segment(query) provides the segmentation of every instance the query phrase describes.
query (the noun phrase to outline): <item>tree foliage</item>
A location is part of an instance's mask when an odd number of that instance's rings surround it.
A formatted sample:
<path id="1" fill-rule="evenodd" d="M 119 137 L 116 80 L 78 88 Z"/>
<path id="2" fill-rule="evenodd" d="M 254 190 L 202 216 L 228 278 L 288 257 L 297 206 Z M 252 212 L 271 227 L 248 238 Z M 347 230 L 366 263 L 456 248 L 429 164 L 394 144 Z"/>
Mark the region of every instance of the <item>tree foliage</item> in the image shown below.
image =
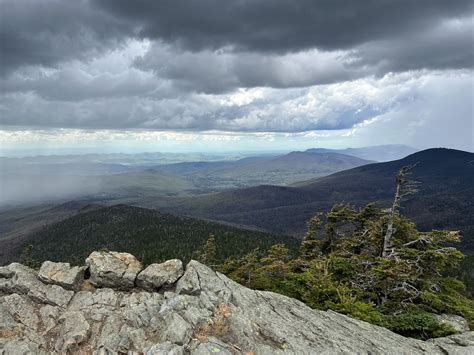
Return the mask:
<path id="1" fill-rule="evenodd" d="M 448 271 L 456 269 L 464 256 L 454 245 L 460 241 L 459 231 L 435 230 L 426 232 L 418 230 L 414 223 L 399 214 L 400 198 L 396 198 L 396 209 L 382 210 L 371 202 L 361 209 L 349 204 L 336 204 L 325 214 L 318 213 L 307 222 L 308 231 L 301 243 L 298 257 L 291 257 L 284 245 L 278 243 L 265 252 L 257 249 L 239 259 L 234 257 L 226 260 L 218 269 L 235 280 L 251 288 L 274 291 L 302 300 L 312 307 L 325 310 L 330 309 L 389 328 L 401 334 L 424 339 L 451 334 L 453 330 L 450 326 L 439 323 L 434 315 L 438 313 L 448 313 L 462 315 L 474 326 L 474 301 L 467 296 L 464 284 L 455 278 L 446 276 Z M 398 190 L 403 196 L 411 185 L 404 175 L 398 177 L 402 184 Z M 390 236 L 387 244 L 388 228 Z"/>
<path id="2" fill-rule="evenodd" d="M 195 259 L 201 262 L 211 266 L 215 264 L 217 259 L 217 250 L 215 237 L 213 234 L 209 234 L 209 235 L 205 243 L 202 247 L 201 249 L 200 249 L 195 252 Z"/>

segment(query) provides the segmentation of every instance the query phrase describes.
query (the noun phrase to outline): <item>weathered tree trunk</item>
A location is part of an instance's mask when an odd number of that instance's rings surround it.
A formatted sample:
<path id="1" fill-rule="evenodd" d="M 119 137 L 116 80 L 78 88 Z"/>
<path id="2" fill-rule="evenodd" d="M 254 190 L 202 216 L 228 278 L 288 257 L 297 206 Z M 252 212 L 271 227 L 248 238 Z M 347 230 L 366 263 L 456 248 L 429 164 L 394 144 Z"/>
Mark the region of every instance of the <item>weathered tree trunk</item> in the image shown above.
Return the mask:
<path id="1" fill-rule="evenodd" d="M 389 214 L 386 233 L 385 232 L 383 243 L 381 257 L 388 257 L 393 251 L 392 238 L 396 230 L 394 226 L 394 222 L 397 215 L 399 214 L 400 204 L 402 197 L 415 193 L 417 190 L 417 182 L 408 180 L 406 176 L 410 174 L 410 172 L 418 163 L 408 166 L 402 167 L 399 171 L 396 176 L 396 190 L 392 206 Z"/>
<path id="2" fill-rule="evenodd" d="M 382 252 L 382 257 L 387 257 L 391 249 L 391 240 L 395 231 L 394 225 L 394 221 L 395 217 L 398 213 L 400 205 L 401 195 L 400 191 L 401 187 L 400 180 L 400 171 L 397 175 L 397 183 L 396 190 L 393 203 L 391 208 L 387 225 L 387 229 L 386 233 L 384 237 Z"/>

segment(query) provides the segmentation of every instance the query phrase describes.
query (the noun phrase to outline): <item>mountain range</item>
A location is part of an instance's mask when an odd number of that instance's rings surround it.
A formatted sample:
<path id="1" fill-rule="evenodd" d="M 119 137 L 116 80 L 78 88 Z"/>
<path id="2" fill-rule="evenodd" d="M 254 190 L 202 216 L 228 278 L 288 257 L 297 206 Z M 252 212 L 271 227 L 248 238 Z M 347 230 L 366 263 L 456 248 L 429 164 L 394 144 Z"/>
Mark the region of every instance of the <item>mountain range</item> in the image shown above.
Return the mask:
<path id="1" fill-rule="evenodd" d="M 51 157 L 7 159 L 0 159 L 0 205 L 20 205 L 25 203 L 62 202 L 72 199 L 88 199 L 96 202 L 139 203 L 147 199 L 153 200 L 169 196 L 186 196 L 264 184 L 287 185 L 300 181 L 323 176 L 336 172 L 370 163 L 370 161 L 353 156 L 336 153 L 313 154 L 308 152 L 292 152 L 285 155 L 265 155 L 235 159 L 184 162 L 150 165 L 153 157 L 139 155 L 137 163 L 131 163 L 129 157 L 114 156 L 110 158 L 92 156 L 90 162 L 87 157 Z"/>
<path id="2" fill-rule="evenodd" d="M 305 232 L 306 221 L 318 211 L 327 211 L 333 204 L 345 202 L 361 206 L 371 201 L 376 201 L 382 208 L 390 205 L 395 189 L 395 174 L 401 167 L 417 163 L 411 178 L 421 183 L 419 192 L 410 199 L 403 202 L 402 213 L 414 219 L 421 229 L 438 228 L 451 228 L 460 229 L 465 235 L 464 247 L 474 252 L 474 154 L 467 152 L 450 149 L 437 148 L 421 151 L 399 160 L 388 162 L 370 164 L 336 173 L 328 176 L 299 183 L 294 186 L 275 186 L 267 185 L 184 198 L 169 199 L 155 202 L 154 207 L 181 214 L 224 221 L 262 229 L 274 233 L 300 236 Z"/>
<path id="3" fill-rule="evenodd" d="M 367 164 L 332 174 L 328 172 L 336 166 L 364 163 L 360 158 L 334 153 L 293 152 L 282 156 L 251 157 L 233 161 L 199 162 L 186 162 L 165 165 L 142 171 L 107 175 L 105 188 L 100 196 L 85 196 L 80 200 L 60 204 L 56 202 L 0 209 L 0 259 L 3 263 L 18 260 L 27 246 L 32 245 L 34 258 L 40 260 L 60 258 L 73 262 L 80 260 L 92 250 L 103 248 L 130 251 L 150 262 L 179 256 L 188 260 L 210 234 L 216 234 L 219 258 L 247 253 L 257 247 L 264 249 L 275 243 L 286 243 L 294 252 L 306 230 L 306 223 L 315 213 L 327 211 L 336 203 L 350 203 L 360 207 L 373 200 L 381 207 L 390 207 L 395 189 L 395 174 L 401 167 L 417 163 L 411 178 L 421 183 L 418 193 L 403 202 L 401 213 L 413 219 L 421 230 L 449 228 L 462 231 L 461 249 L 471 257 L 466 258 L 463 277 L 470 280 L 474 277 L 469 271 L 474 262 L 474 153 L 438 148 L 421 151 L 395 161 Z M 321 172 L 323 165 L 327 167 L 327 176 L 296 182 L 288 186 L 263 185 L 232 189 L 213 193 L 202 193 L 206 189 L 201 185 L 201 193 L 193 195 L 192 190 L 198 184 L 197 180 L 235 178 L 248 179 L 251 172 L 269 177 L 273 168 L 276 176 L 286 174 L 291 178 L 291 167 L 304 175 L 304 169 L 319 168 Z M 115 204 L 124 201 L 136 206 Z"/>
<path id="4" fill-rule="evenodd" d="M 404 145 L 381 145 L 377 146 L 373 146 L 357 148 L 336 149 L 316 148 L 312 148 L 305 151 L 318 154 L 325 153 L 338 153 L 358 157 L 364 159 L 382 162 L 400 159 L 405 157 L 418 151 L 418 150 L 412 147 Z"/>
<path id="5" fill-rule="evenodd" d="M 329 153 L 315 154 L 308 152 L 295 151 L 287 154 L 278 156 L 250 157 L 234 161 L 214 162 L 200 162 L 182 163 L 156 167 L 155 171 L 168 172 L 176 174 L 188 181 L 199 191 L 216 191 L 241 187 L 257 186 L 262 184 L 285 185 L 312 178 L 320 177 L 351 168 L 367 164 L 372 162 L 357 157 L 336 153 Z"/>

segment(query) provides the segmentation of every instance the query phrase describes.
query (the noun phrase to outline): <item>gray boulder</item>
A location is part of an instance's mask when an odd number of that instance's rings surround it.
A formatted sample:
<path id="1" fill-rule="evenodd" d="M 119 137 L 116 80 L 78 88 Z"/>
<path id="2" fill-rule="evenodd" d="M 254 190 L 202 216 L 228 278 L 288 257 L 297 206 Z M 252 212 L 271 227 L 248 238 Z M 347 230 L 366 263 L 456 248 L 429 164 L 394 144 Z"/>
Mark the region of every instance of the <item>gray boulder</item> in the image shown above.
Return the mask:
<path id="1" fill-rule="evenodd" d="M 426 342 L 434 344 L 446 354 L 474 354 L 474 331 L 470 331 L 459 334 L 452 335 L 447 337 L 431 339 Z"/>
<path id="2" fill-rule="evenodd" d="M 27 267 L 17 263 L 13 263 L 6 267 L 10 272 L 11 277 L 0 279 L 0 291 L 6 293 L 10 293 L 25 294 L 30 298 L 40 303 L 51 304 L 49 305 L 64 307 L 68 304 L 74 294 L 74 291 L 65 290 L 59 286 L 55 285 L 46 285 L 38 279 L 37 273 L 33 270 Z"/>
<path id="3" fill-rule="evenodd" d="M 38 276 L 40 280 L 46 283 L 59 285 L 67 289 L 77 289 L 83 280 L 84 274 L 84 267 L 71 267 L 69 263 L 62 263 L 47 261 L 45 261 L 42 265 L 39 271 Z"/>
<path id="4" fill-rule="evenodd" d="M 136 284 L 140 287 L 150 291 L 158 290 L 160 288 L 165 285 L 170 285 L 176 282 L 183 274 L 183 265 L 181 260 L 176 259 L 172 259 L 160 264 L 152 264 L 150 265 L 142 271 L 140 273 L 137 277 Z"/>
<path id="5" fill-rule="evenodd" d="M 190 339 L 193 332 L 192 326 L 187 322 L 177 313 L 172 313 L 165 317 L 164 330 L 164 336 L 166 340 L 171 342 L 175 344 L 182 345 L 187 343 Z"/>
<path id="6" fill-rule="evenodd" d="M 137 274 L 141 271 L 142 267 L 141 263 L 132 255 L 127 253 L 111 252 L 92 252 L 86 260 L 86 264 L 89 268 L 90 276 L 90 282 L 94 285 L 100 287 L 106 287 L 122 289 L 129 289 L 134 287 Z"/>
<path id="7" fill-rule="evenodd" d="M 0 354 L 59 354 L 68 353 L 109 355 L 122 353 L 139 354 L 260 354 L 474 354 L 474 331 L 446 337 L 424 341 L 403 337 L 383 328 L 330 311 L 313 310 L 297 300 L 269 292 L 251 290 L 195 261 L 189 262 L 182 277 L 170 276 L 164 281 L 170 287 L 161 287 L 158 291 L 148 292 L 139 288 L 132 288 L 132 283 L 141 268 L 135 258 L 123 253 L 94 253 L 87 259 L 97 289 L 72 291 L 58 285 L 45 284 L 39 280 L 38 273 L 20 264 L 12 264 L 0 270 Z"/>

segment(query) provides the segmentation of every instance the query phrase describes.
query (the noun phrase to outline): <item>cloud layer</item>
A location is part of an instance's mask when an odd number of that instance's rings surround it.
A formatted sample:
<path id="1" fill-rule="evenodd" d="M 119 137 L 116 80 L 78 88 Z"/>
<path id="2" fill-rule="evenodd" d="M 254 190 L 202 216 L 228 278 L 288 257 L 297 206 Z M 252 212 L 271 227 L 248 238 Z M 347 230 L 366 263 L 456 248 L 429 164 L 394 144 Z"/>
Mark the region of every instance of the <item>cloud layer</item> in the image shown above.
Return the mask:
<path id="1" fill-rule="evenodd" d="M 168 1 L 86 0 L 0 0 L 1 13 L 0 38 L 1 53 L 0 74 L 0 123 L 5 127 L 141 130 L 215 130 L 239 132 L 286 132 L 339 131 L 347 135 L 352 128 L 362 132 L 362 127 L 382 127 L 375 123 L 390 119 L 399 128 L 411 121 L 413 125 L 441 127 L 443 122 L 431 107 L 458 117 L 459 124 L 472 127 L 472 73 L 474 61 L 473 24 L 474 3 L 469 0 L 448 1 L 440 0 L 399 0 L 375 1 L 301 0 L 173 1 L 172 6 Z M 449 100 L 433 101 L 440 94 L 429 85 L 448 86 L 460 96 L 446 95 Z"/>

